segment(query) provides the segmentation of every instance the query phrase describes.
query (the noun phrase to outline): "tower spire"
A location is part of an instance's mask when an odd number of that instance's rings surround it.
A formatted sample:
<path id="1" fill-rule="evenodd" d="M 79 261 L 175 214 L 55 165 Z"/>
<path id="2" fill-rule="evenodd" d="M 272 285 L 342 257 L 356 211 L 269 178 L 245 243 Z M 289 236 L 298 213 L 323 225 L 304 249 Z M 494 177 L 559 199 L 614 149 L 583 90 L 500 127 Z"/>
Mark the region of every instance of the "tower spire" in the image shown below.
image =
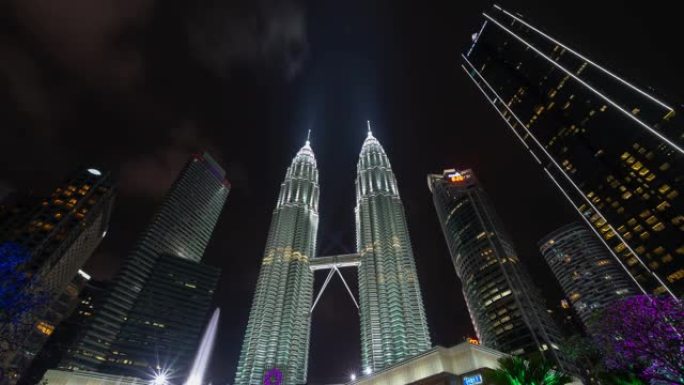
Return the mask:
<path id="1" fill-rule="evenodd" d="M 305 146 L 304 144 L 303 148 L 309 148 L 310 150 L 310 139 L 311 129 L 309 129 L 307 133 L 306 141 L 305 142 Z"/>
<path id="2" fill-rule="evenodd" d="M 369 120 L 367 120 L 368 134 L 369 137 L 373 135 L 372 134 L 371 125 Z"/>

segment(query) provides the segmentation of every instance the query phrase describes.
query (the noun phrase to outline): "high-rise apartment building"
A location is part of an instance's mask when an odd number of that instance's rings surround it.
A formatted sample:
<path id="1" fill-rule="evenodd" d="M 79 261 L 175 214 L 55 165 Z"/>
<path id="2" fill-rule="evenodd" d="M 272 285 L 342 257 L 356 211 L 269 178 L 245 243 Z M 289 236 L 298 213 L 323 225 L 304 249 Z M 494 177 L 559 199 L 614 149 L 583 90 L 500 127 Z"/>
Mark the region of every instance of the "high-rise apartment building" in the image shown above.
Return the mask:
<path id="1" fill-rule="evenodd" d="M 25 288 L 27 296 L 39 295 L 45 299 L 23 314 L 21 320 L 11 325 L 0 325 L 5 341 L 12 341 L 10 349 L 3 349 L 2 366 L 10 383 L 15 382 L 65 315 L 61 304 L 62 298 L 77 296 L 78 292 L 70 285 L 82 267 L 100 243 L 106 232 L 114 199 L 114 189 L 109 175 L 92 168 L 77 173 L 53 191 L 50 197 L 42 200 L 33 208 L 24 207 L 11 215 L 1 236 L 1 241 L 11 244 L 28 253 L 29 257 L 21 268 L 31 276 L 31 287 Z"/>
<path id="2" fill-rule="evenodd" d="M 541 352 L 548 359 L 560 364 L 561 368 L 568 369 L 559 350 L 560 333 L 545 309 L 545 304 L 527 271 L 521 263 L 512 242 L 487 195 L 471 170 L 456 171 L 452 169 L 428 176 L 428 184 L 442 229 L 458 276 L 461 281 L 464 296 L 475 329 L 481 344 L 509 354 L 529 355 Z"/>
<path id="3" fill-rule="evenodd" d="M 684 125 L 673 107 L 608 70 L 550 36 L 520 16 L 495 5 L 483 13 L 484 21 L 479 31 L 473 35 L 473 44 L 463 56 L 463 69 L 548 176 L 620 263 L 625 264 L 644 292 L 669 293 L 680 298 L 684 293 L 684 200 L 681 196 L 684 185 Z"/>
<path id="4" fill-rule="evenodd" d="M 176 357 L 187 357 L 186 351 L 195 351 L 209 310 L 209 301 L 217 280 L 217 271 L 199 264 L 229 193 L 229 186 L 223 170 L 208 153 L 194 154 L 174 183 L 112 284 L 105 298 L 83 333 L 70 350 L 67 358 L 62 361 L 59 367 L 75 370 L 89 370 L 146 377 L 158 366 L 172 363 Z M 191 363 L 178 361 L 178 375 L 183 376 L 182 370 Z"/>
<path id="5" fill-rule="evenodd" d="M 310 269 L 310 261 L 315 255 L 318 224 L 319 176 L 314 153 L 308 140 L 298 152 L 286 172 L 273 215 L 240 356 L 235 381 L 237 385 L 262 384 L 265 373 L 276 367 L 283 373 L 283 385 L 305 384 L 307 376 L 309 342 L 313 285 L 313 273 Z"/>
<path id="6" fill-rule="evenodd" d="M 638 292 L 634 283 L 595 236 L 585 225 L 578 223 L 573 223 L 555 231 L 540 240 L 539 247 L 541 252 L 560 284 L 567 298 L 589 332 L 596 313 L 607 306 L 623 297 L 637 294 Z"/>
<path id="7" fill-rule="evenodd" d="M 397 183 L 389 159 L 380 143 L 372 134 L 369 127 L 368 135 L 363 144 L 357 166 L 356 193 L 357 200 L 355 209 L 357 249 L 360 259 L 358 270 L 361 326 L 362 365 L 364 372 L 374 372 L 397 362 L 431 349 L 430 336 L 422 299 L 404 208 L 400 197 Z"/>

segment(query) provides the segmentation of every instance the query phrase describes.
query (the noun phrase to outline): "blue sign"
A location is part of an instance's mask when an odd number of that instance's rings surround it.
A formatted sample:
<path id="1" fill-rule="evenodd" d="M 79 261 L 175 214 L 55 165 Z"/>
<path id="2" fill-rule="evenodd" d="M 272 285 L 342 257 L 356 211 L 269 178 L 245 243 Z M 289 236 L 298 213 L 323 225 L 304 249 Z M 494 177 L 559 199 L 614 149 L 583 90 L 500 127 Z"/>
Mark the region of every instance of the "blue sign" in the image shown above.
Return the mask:
<path id="1" fill-rule="evenodd" d="M 482 384 L 483 382 L 482 375 L 480 374 L 474 374 L 476 375 L 467 376 L 463 377 L 463 384 L 466 385 L 475 385 Z"/>

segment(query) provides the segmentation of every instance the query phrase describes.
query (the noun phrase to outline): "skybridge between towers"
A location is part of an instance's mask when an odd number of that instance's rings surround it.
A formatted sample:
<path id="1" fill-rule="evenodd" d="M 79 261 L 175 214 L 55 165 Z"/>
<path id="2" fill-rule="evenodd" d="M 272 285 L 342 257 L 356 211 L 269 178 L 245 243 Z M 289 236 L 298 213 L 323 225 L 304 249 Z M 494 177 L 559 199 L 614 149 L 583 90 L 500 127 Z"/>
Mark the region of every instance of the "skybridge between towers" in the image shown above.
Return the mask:
<path id="1" fill-rule="evenodd" d="M 310 262 L 310 270 L 315 273 L 316 271 L 325 270 L 330 270 L 318 294 L 315 299 L 311 308 L 310 313 L 313 313 L 313 311 L 334 274 L 337 273 L 344 285 L 356 307 L 359 309 L 359 305 L 354 295 L 339 269 L 349 267 L 358 267 L 360 264 L 360 254 L 339 254 L 341 255 L 336 255 L 312 258 Z"/>

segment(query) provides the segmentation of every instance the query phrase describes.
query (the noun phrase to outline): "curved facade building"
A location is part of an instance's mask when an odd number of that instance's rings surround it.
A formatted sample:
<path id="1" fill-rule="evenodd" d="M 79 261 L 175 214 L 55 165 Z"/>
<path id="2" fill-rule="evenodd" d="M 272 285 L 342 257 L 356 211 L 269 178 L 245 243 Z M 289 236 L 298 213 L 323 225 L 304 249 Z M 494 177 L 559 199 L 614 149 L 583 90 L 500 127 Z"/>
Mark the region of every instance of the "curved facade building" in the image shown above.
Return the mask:
<path id="1" fill-rule="evenodd" d="M 525 355 L 541 352 L 545 357 L 557 363 L 563 368 L 567 369 L 559 351 L 560 333 L 547 312 L 540 296 L 530 277 L 520 261 L 511 241 L 485 192 L 479 184 L 471 170 L 445 170 L 442 175 L 428 175 L 428 183 L 456 272 L 461 281 L 464 295 L 473 324 L 482 345 L 510 354 Z"/>
<path id="2" fill-rule="evenodd" d="M 589 332 L 591 332 L 591 322 L 594 312 L 625 296 L 638 294 L 636 287 L 627 274 L 618 264 L 607 249 L 587 227 L 579 223 L 573 223 L 559 229 L 548 235 L 539 242 L 539 249 L 559 282 L 566 296 Z"/>
<path id="3" fill-rule="evenodd" d="M 361 262 L 358 269 L 361 327 L 362 366 L 365 373 L 373 372 L 397 362 L 430 349 L 431 345 L 428 327 L 424 309 L 404 210 L 390 162 L 382 146 L 370 131 L 362 147 L 357 167 L 356 191 L 357 203 L 355 211 L 356 219 L 357 248 Z"/>
<path id="4" fill-rule="evenodd" d="M 310 260 L 315 254 L 318 224 L 319 176 L 314 154 L 307 139 L 305 146 L 300 149 L 287 170 L 273 215 L 270 229 L 259 275 L 234 383 L 240 385 L 262 384 L 265 372 L 277 367 L 283 374 L 283 385 L 305 384 L 307 375 L 310 323 L 310 313 L 313 289 L 313 273 L 310 269 Z"/>

